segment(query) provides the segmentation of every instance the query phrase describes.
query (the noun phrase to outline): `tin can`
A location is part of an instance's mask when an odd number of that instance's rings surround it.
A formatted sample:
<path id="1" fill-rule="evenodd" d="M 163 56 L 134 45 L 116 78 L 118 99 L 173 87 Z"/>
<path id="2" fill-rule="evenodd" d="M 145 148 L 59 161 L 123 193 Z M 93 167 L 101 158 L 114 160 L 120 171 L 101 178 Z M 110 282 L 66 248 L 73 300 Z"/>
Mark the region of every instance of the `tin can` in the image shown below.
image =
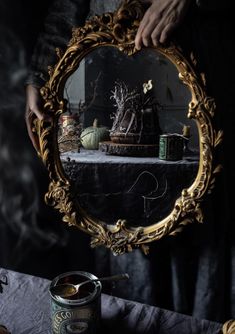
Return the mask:
<path id="1" fill-rule="evenodd" d="M 79 122 L 79 117 L 76 115 L 61 115 L 59 119 L 58 144 L 60 153 L 69 152 L 69 151 L 76 152 L 80 152 L 80 135 L 81 125 Z"/>
<path id="2" fill-rule="evenodd" d="M 176 161 L 177 160 L 181 160 L 183 156 L 183 152 L 184 140 L 181 135 L 177 134 L 163 134 L 165 135 L 160 135 L 159 140 L 159 159 L 166 160 Z"/>
<path id="3" fill-rule="evenodd" d="M 76 115 L 61 115 L 59 120 L 60 122 L 61 134 L 63 135 L 67 135 L 72 132 L 73 133 L 78 133 L 79 129 L 79 117 Z"/>
<path id="4" fill-rule="evenodd" d="M 51 294 L 51 306 L 52 328 L 52 334 L 69 334 L 74 333 L 93 334 L 98 331 L 101 315 L 101 291 L 102 287 L 101 282 L 97 281 L 86 284 L 79 289 L 79 293 L 72 297 L 64 298 Z M 82 271 L 71 271 L 60 275 L 52 280 L 50 287 L 64 283 L 68 283 L 77 284 L 88 279 L 96 279 L 97 277 L 90 273 Z"/>

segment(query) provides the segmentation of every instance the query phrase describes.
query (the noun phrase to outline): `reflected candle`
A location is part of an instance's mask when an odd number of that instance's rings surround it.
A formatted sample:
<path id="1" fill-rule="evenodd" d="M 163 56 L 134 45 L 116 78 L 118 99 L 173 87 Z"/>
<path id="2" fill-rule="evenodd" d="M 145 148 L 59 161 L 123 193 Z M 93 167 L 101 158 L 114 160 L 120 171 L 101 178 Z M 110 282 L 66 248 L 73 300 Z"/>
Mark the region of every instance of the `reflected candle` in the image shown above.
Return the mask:
<path id="1" fill-rule="evenodd" d="M 186 126 L 186 124 L 183 128 L 183 136 L 189 138 L 190 136 L 190 126 Z"/>

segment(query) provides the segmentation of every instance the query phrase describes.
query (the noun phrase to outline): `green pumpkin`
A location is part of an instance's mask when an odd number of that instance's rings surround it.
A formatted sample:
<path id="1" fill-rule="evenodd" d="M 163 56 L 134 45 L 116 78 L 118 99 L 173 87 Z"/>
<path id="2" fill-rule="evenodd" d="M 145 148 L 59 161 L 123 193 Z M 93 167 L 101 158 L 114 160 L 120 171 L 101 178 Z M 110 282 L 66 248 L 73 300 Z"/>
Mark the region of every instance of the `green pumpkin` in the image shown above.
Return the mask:
<path id="1" fill-rule="evenodd" d="M 95 119 L 92 126 L 89 127 L 83 130 L 81 134 L 80 139 L 82 145 L 85 149 L 92 150 L 97 150 L 99 147 L 99 142 L 107 140 L 109 140 L 109 132 L 107 128 L 108 127 L 100 126 L 98 125 L 98 121 L 99 120 Z"/>

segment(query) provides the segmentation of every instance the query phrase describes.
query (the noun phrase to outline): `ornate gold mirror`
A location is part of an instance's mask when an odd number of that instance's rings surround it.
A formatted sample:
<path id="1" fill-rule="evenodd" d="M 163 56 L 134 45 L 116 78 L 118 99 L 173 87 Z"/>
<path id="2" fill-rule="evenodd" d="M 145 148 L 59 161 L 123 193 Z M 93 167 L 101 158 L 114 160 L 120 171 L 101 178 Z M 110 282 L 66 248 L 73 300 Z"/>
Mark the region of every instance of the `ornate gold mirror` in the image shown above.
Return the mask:
<path id="1" fill-rule="evenodd" d="M 187 119 L 188 104 L 191 100 L 190 90 L 178 79 L 178 72 L 174 64 L 156 50 L 148 49 L 133 55 L 127 55 L 112 46 L 103 46 L 96 49 L 85 57 L 77 70 L 65 81 L 64 94 L 67 100 L 67 113 L 62 115 L 59 119 L 58 134 L 60 157 L 66 176 L 74 186 L 74 193 L 75 199 L 86 212 L 102 221 L 113 224 L 120 219 L 124 219 L 132 226 L 149 226 L 169 215 L 176 200 L 181 194 L 182 189 L 189 187 L 193 182 L 198 171 L 199 153 L 198 132 L 195 122 Z M 167 157 L 171 160 L 159 159 L 159 135 L 163 134 L 162 140 L 173 140 L 163 136 L 170 133 L 174 141 L 178 139 L 182 145 L 182 157 Z M 68 136 L 68 129 L 72 129 L 77 116 L 80 135 Z M 183 133 L 186 129 L 190 138 L 185 138 L 185 143 L 181 142 Z M 152 99 L 142 109 L 141 101 Z M 180 154 L 180 149 L 175 148 L 174 153 Z M 93 125 L 94 121 L 101 124 Z M 148 87 L 149 91 L 144 93 Z"/>
<path id="2" fill-rule="evenodd" d="M 51 181 L 46 198 L 47 203 L 52 205 L 62 213 L 64 221 L 81 229 L 92 236 L 91 246 L 104 245 L 109 248 L 117 255 L 139 247 L 146 251 L 149 243 L 165 236 L 179 232 L 184 225 L 194 221 L 203 222 L 201 204 L 205 196 L 213 187 L 216 173 L 220 170 L 220 165 L 216 166 L 213 157 L 216 146 L 220 143 L 222 133 L 213 129 L 214 100 L 206 95 L 203 76 L 196 74 L 193 64 L 183 56 L 181 50 L 174 45 L 137 51 L 134 46 L 134 38 L 144 10 L 139 2 L 134 0 L 126 0 L 115 13 L 108 13 L 92 19 L 82 28 L 74 29 L 72 38 L 65 53 L 58 52 L 59 60 L 55 67 L 50 69 L 50 79 L 40 91 L 45 101 L 44 109 L 52 116 L 52 122 L 37 121 L 36 130 L 40 144 L 40 156 L 48 169 Z"/>

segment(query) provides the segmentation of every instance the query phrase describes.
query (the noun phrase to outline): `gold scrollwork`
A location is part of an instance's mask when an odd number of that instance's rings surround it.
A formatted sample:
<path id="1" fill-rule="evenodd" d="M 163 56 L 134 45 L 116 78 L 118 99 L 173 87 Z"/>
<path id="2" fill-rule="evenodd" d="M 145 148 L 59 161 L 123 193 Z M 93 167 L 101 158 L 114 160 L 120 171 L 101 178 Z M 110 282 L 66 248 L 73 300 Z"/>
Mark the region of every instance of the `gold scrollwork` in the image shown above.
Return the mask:
<path id="1" fill-rule="evenodd" d="M 76 226 L 92 236 L 91 246 L 103 245 L 111 249 L 114 254 L 120 254 L 131 251 L 133 248 L 140 247 L 147 253 L 149 243 L 168 235 L 174 235 L 181 231 L 184 226 L 194 221 L 203 222 L 203 213 L 201 209 L 201 203 L 205 194 L 211 191 L 214 185 L 216 174 L 220 171 L 221 165 L 216 166 L 213 159 L 214 150 L 222 139 L 222 132 L 214 130 L 212 120 L 215 110 L 215 101 L 206 95 L 201 73 L 198 77 L 194 70 L 194 61 L 186 60 L 180 49 L 173 45 L 166 47 L 158 47 L 157 50 L 164 55 L 177 67 L 180 79 L 187 85 L 191 92 L 192 99 L 189 105 L 188 117 L 194 119 L 197 123 L 200 141 L 200 159 L 198 173 L 193 183 L 189 188 L 182 191 L 181 197 L 176 200 L 173 210 L 165 219 L 150 226 L 139 228 L 129 227 L 125 221 L 119 220 L 112 226 L 93 218 L 73 201 L 72 186 L 64 173 L 59 156 L 57 137 L 57 126 L 59 116 L 66 111 L 66 105 L 63 95 L 64 82 L 77 68 L 81 60 L 89 53 L 98 47 L 112 45 L 128 55 L 138 52 L 134 45 L 134 38 L 141 19 L 144 14 L 144 8 L 138 0 L 126 0 L 115 13 L 107 13 L 101 16 L 96 16 L 86 23 L 84 27 L 74 29 L 72 38 L 64 55 L 58 49 L 59 62 L 49 70 L 50 79 L 41 90 L 41 94 L 45 102 L 44 109 L 51 117 L 51 122 L 38 121 L 36 127 L 40 148 L 39 154 L 48 170 L 51 181 L 48 192 L 45 197 L 47 203 L 53 206 L 63 214 L 63 221 Z"/>

